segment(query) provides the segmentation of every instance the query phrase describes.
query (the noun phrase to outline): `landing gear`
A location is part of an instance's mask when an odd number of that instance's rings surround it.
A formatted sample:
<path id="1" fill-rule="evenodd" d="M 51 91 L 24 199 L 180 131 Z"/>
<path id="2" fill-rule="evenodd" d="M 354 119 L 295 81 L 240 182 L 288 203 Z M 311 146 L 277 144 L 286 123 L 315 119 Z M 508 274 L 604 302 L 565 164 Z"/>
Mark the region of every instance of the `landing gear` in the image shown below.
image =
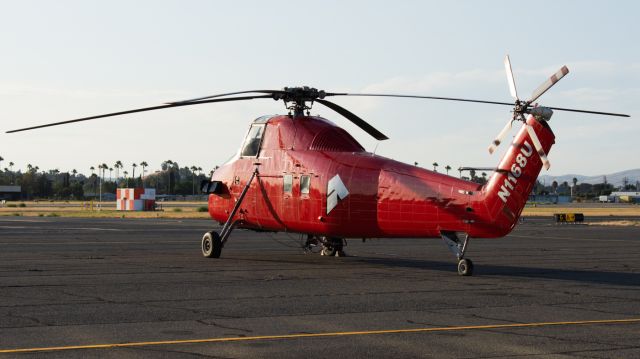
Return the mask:
<path id="1" fill-rule="evenodd" d="M 222 246 L 222 242 L 219 234 L 215 231 L 211 231 L 204 234 L 201 244 L 202 253 L 204 257 L 211 258 L 219 258 L 221 254 Z"/>
<path id="2" fill-rule="evenodd" d="M 464 276 L 471 276 L 473 273 L 473 262 L 469 259 L 464 258 L 468 243 L 470 237 L 465 232 L 463 238 L 459 238 L 457 232 L 442 231 L 441 234 L 442 238 L 449 249 L 458 259 L 458 274 Z"/>
<path id="3" fill-rule="evenodd" d="M 342 257 L 346 256 L 346 255 L 343 249 L 346 242 L 342 238 L 318 236 L 309 235 L 303 248 L 305 251 L 315 253 L 314 248 L 321 247 L 320 251 L 320 255 L 325 256 L 331 256 Z"/>
<path id="4" fill-rule="evenodd" d="M 344 241 L 342 238 L 328 237 L 323 237 L 321 255 L 325 256 L 329 256 L 344 257 L 345 253 L 343 249 L 344 245 Z"/>
<path id="5" fill-rule="evenodd" d="M 256 167 L 236 202 L 233 208 L 219 235 L 216 231 L 211 231 L 204 234 L 201 245 L 203 256 L 209 258 L 219 258 L 223 247 L 227 240 L 231 232 L 241 220 L 232 220 L 240 207 L 253 179 L 258 175 L 258 168 Z"/>

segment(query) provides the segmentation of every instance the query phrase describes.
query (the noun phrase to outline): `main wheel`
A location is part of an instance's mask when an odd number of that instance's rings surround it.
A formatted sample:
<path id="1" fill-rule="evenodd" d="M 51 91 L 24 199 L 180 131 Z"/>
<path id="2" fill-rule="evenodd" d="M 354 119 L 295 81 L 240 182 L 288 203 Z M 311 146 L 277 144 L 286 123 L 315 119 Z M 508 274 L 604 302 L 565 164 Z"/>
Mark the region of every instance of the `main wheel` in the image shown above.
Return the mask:
<path id="1" fill-rule="evenodd" d="M 473 272 L 473 263 L 471 260 L 467 259 L 461 259 L 458 264 L 458 274 L 464 276 L 471 276 Z"/>
<path id="2" fill-rule="evenodd" d="M 324 237 L 322 242 L 322 246 L 321 255 L 324 256 L 338 256 L 342 257 L 345 256 L 343 249 L 343 239 L 331 237 L 331 238 Z"/>
<path id="3" fill-rule="evenodd" d="M 209 258 L 219 258 L 221 254 L 222 246 L 221 238 L 217 232 L 213 231 L 204 234 L 201 244 L 201 248 L 203 256 Z"/>
<path id="4" fill-rule="evenodd" d="M 325 246 L 327 247 L 323 247 L 320 254 L 323 256 L 335 256 L 336 252 L 337 252 L 335 248 L 331 246 Z"/>

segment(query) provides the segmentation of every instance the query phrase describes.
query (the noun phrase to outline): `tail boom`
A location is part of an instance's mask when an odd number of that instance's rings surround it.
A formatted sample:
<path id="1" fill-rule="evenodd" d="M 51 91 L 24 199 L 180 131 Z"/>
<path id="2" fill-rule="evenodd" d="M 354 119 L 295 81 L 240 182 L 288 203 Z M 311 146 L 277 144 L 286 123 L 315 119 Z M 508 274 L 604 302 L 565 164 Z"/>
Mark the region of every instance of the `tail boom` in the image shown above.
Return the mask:
<path id="1" fill-rule="evenodd" d="M 480 195 L 476 197 L 472 204 L 476 216 L 475 225 L 471 226 L 469 234 L 473 237 L 501 237 L 511 232 L 517 222 L 530 194 L 536 183 L 539 174 L 544 164 L 540 154 L 536 151 L 534 142 L 524 124 L 515 137 L 510 147 L 486 185 L 482 187 Z M 550 149 L 555 142 L 555 136 L 545 120 L 537 120 L 534 116 L 528 116 L 526 122 L 536 134 L 545 154 L 548 154 Z"/>

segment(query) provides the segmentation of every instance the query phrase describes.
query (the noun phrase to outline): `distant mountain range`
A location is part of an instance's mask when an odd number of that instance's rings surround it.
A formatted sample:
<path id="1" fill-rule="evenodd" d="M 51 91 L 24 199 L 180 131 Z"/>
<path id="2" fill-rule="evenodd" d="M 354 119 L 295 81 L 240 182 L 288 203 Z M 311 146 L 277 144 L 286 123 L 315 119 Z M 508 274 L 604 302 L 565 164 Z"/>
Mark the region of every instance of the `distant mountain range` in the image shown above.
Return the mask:
<path id="1" fill-rule="evenodd" d="M 593 176 L 588 176 L 576 174 L 569 174 L 558 176 L 542 175 L 537 179 L 549 186 L 554 180 L 560 184 L 566 181 L 571 184 L 574 177 L 578 180 L 578 184 L 582 183 L 595 184 L 599 184 L 604 182 L 604 178 L 606 175 L 606 182 L 615 186 L 622 186 L 625 176 L 627 179 L 629 184 L 636 184 L 636 181 L 640 181 L 640 168 L 608 174 L 605 174 Z"/>

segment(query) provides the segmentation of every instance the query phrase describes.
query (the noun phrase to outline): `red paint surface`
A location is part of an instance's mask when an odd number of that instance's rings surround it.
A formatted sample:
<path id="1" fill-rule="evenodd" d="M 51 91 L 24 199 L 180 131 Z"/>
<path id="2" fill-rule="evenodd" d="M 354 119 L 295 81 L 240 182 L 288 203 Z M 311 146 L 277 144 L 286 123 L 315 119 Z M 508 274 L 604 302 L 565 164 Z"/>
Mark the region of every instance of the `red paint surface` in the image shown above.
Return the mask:
<path id="1" fill-rule="evenodd" d="M 418 237 L 440 237 L 440 231 L 461 231 L 477 238 L 503 237 L 513 229 L 542 167 L 542 162 L 534 149 L 505 203 L 498 195 L 518 154 L 527 150 L 525 142 L 532 143 L 523 125 L 497 168 L 506 172 L 495 171 L 485 186 L 368 153 L 346 132 L 329 121 L 318 117 L 301 117 L 294 120 L 287 116 L 275 116 L 268 121 L 258 157 L 239 157 L 218 169 L 211 179 L 223 182 L 226 194 L 209 196 L 209 212 L 212 218 L 224 223 L 258 162 L 259 174 L 253 182 L 235 218 L 242 220 L 241 227 L 276 231 L 286 231 L 347 238 Z M 350 193 L 330 213 L 326 213 L 327 182 L 338 173 Z M 534 128 L 547 154 L 554 142 L 554 135 L 547 125 L 530 118 L 527 122 Z M 310 194 L 300 194 L 300 178 L 303 174 L 311 177 Z M 283 175 L 293 175 L 293 188 L 290 194 L 283 192 Z"/>

